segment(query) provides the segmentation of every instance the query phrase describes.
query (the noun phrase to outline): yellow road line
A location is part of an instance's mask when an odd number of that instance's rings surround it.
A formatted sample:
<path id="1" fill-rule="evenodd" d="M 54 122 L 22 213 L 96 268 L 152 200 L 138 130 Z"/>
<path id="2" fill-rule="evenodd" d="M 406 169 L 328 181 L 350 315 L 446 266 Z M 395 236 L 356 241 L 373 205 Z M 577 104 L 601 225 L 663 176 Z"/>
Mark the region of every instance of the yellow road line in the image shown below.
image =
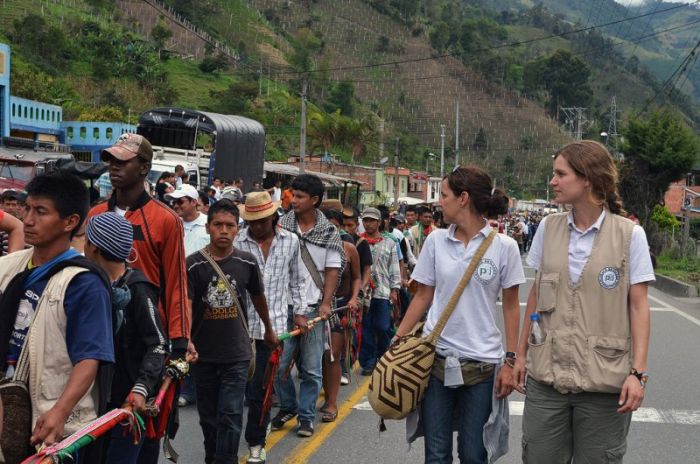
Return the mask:
<path id="1" fill-rule="evenodd" d="M 311 457 L 315 454 L 322 445 L 332 434 L 337 427 L 348 417 L 351 412 L 353 407 L 367 394 L 371 376 L 364 380 L 352 394 L 343 402 L 338 411 L 338 417 L 334 422 L 326 423 L 321 423 L 310 440 L 304 440 L 292 450 L 288 458 L 283 461 L 284 464 L 300 464 L 307 463 Z"/>
<path id="2" fill-rule="evenodd" d="M 266 440 L 265 449 L 267 453 L 271 449 L 285 437 L 295 427 L 288 423 L 280 430 L 272 431 Z M 247 464 L 248 453 L 246 452 L 243 457 L 239 458 L 239 464 Z M 321 406 L 323 399 L 322 391 L 317 403 L 317 409 Z"/>

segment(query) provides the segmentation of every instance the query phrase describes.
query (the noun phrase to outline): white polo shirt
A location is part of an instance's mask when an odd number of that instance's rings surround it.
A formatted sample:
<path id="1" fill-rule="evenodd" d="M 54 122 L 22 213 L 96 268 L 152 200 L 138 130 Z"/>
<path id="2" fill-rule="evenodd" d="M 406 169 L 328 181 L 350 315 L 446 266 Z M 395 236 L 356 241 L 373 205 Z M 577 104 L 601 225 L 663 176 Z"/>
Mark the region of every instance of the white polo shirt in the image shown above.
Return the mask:
<path id="1" fill-rule="evenodd" d="M 591 253 L 597 233 L 601 229 L 607 211 L 604 208 L 596 222 L 583 232 L 575 226 L 572 212 L 567 213 L 567 221 L 570 233 L 568 252 L 569 273 L 572 283 L 576 284 Z M 641 226 L 635 225 L 632 234 L 629 253 L 630 267 L 630 285 L 645 282 L 655 281 L 655 275 L 649 252 L 649 248 L 644 230 Z M 545 248 L 544 239 L 547 216 L 541 222 L 533 239 L 527 259 L 527 263 L 538 271 L 541 264 L 543 252 Z"/>
<path id="2" fill-rule="evenodd" d="M 525 283 L 525 279 L 517 242 L 504 234 L 497 234 L 461 296 L 457 305 L 438 341 L 437 348 L 457 351 L 460 356 L 484 362 L 497 363 L 504 357 L 503 336 L 497 325 L 496 313 L 498 292 L 502 288 L 508 288 Z M 431 332 L 480 245 L 492 230 L 485 220 L 484 226 L 478 234 L 470 240 L 467 246 L 453 236 L 456 228 L 453 224 L 447 229 L 434 229 L 425 241 L 412 276 L 417 282 L 436 288 L 423 333 L 427 335 Z"/>

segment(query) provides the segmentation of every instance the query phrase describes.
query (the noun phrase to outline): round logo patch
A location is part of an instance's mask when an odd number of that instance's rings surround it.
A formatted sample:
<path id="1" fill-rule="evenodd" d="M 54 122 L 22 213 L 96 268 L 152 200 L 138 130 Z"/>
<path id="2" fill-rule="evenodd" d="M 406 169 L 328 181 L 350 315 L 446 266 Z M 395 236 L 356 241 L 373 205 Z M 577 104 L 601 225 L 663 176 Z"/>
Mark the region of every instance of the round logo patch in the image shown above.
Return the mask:
<path id="1" fill-rule="evenodd" d="M 483 284 L 489 284 L 494 278 L 497 274 L 497 268 L 493 260 L 484 258 L 477 267 L 474 273 L 474 277 Z"/>
<path id="2" fill-rule="evenodd" d="M 613 289 L 619 284 L 620 280 L 620 273 L 618 269 L 614 267 L 604 267 L 600 272 L 598 278 L 599 283 L 603 288 L 608 289 Z"/>

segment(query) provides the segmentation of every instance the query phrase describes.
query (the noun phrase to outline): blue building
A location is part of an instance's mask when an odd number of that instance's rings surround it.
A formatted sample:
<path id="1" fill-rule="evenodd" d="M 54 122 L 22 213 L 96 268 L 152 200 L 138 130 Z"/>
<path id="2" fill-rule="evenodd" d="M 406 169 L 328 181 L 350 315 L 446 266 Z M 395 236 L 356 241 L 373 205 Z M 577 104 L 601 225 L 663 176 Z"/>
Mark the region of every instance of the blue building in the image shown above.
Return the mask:
<path id="1" fill-rule="evenodd" d="M 101 122 L 63 121 L 63 109 L 57 105 L 30 100 L 10 95 L 10 47 L 0 43 L 0 147 L 5 144 L 1 139 L 9 137 L 34 142 L 35 147 L 51 147 L 57 151 L 71 151 L 77 160 L 98 162 L 101 150 L 114 144 L 123 133 L 136 133 L 136 126 L 119 122 Z"/>

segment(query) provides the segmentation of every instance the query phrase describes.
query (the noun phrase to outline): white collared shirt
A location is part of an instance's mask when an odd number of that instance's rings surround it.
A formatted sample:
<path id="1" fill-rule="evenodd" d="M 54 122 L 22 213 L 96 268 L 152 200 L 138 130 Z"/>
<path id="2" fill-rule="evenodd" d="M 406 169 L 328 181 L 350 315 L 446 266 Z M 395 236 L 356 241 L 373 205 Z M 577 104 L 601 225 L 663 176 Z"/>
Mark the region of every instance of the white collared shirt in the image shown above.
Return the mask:
<path id="1" fill-rule="evenodd" d="M 498 363 L 504 355 L 502 334 L 497 324 L 496 314 L 498 294 L 501 288 L 509 288 L 524 283 L 525 279 L 517 243 L 511 238 L 503 234 L 497 234 L 460 298 L 438 341 L 437 347 L 444 350 L 456 350 L 460 356 L 484 362 Z M 480 245 L 492 230 L 486 221 L 484 227 L 466 246 L 454 236 L 456 227 L 452 225 L 447 229 L 434 229 L 426 239 L 411 277 L 422 284 L 435 287 L 434 297 L 423 331 L 424 335 L 429 334 L 435 326 L 447 303 Z"/>
<path id="2" fill-rule="evenodd" d="M 288 304 L 292 304 L 294 314 L 306 314 L 308 310 L 305 300 L 304 283 L 300 267 L 304 265 L 299 258 L 300 251 L 298 238 L 293 234 L 277 227 L 266 261 L 258 243 L 249 236 L 247 227 L 239 232 L 234 241 L 234 246 L 240 250 L 249 252 L 255 257 L 262 276 L 271 324 L 278 335 L 287 331 L 288 313 Z M 250 300 L 247 305 L 250 336 L 255 339 L 262 339 L 264 335 L 264 327 Z"/>
<path id="3" fill-rule="evenodd" d="M 602 225 L 606 215 L 606 210 L 604 209 L 593 225 L 584 231 L 576 227 L 574 222 L 573 213 L 569 212 L 567 216 L 567 223 L 570 230 L 568 253 L 569 273 L 572 283 L 576 284 L 591 253 L 596 236 Z M 649 252 L 649 248 L 644 230 L 641 226 L 635 225 L 632 234 L 629 253 L 630 265 L 630 285 L 645 282 L 650 282 L 656 280 Z M 531 246 L 526 262 L 532 267 L 539 271 L 545 246 L 544 239 L 547 217 L 545 217 L 539 225 Z"/>
<path id="4" fill-rule="evenodd" d="M 210 243 L 210 237 L 206 230 L 207 218 L 206 214 L 198 213 L 197 219 L 187 222 L 183 220 L 184 236 L 184 244 L 185 256 L 188 256 L 198 251 L 206 246 Z"/>

